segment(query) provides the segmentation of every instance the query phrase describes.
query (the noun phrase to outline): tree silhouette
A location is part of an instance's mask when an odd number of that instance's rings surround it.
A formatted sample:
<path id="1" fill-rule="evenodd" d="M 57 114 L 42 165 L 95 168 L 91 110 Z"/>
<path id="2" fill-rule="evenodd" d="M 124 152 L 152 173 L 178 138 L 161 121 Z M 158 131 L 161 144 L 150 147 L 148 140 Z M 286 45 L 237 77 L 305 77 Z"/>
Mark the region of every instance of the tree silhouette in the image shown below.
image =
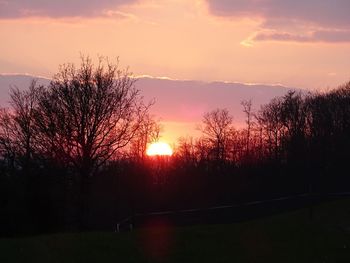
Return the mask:
<path id="1" fill-rule="evenodd" d="M 143 118 L 135 137 L 133 139 L 132 138 L 130 151 L 132 156 L 140 160 L 144 160 L 145 155 L 146 153 L 146 149 L 148 144 L 151 143 L 158 141 L 160 137 L 160 133 L 162 129 L 162 127 L 153 117 L 148 114 L 146 114 Z"/>
<path id="2" fill-rule="evenodd" d="M 37 85 L 35 80 L 33 80 L 30 85 L 28 90 L 21 91 L 17 88 L 12 88 L 10 93 L 12 110 L 2 109 L 0 116 L 1 121 L 0 130 L 0 142 L 3 154 L 5 154 L 13 164 L 16 159 L 16 164 L 24 168 L 29 165 L 34 158 L 34 156 L 37 152 L 37 133 L 35 125 L 35 120 L 34 116 L 38 105 L 38 97 L 42 87 Z"/>
<path id="3" fill-rule="evenodd" d="M 1 109 L 0 112 L 0 155 L 4 165 L 7 168 L 13 169 L 15 166 L 15 162 L 17 155 L 18 150 L 13 140 L 14 140 L 14 126 L 15 126 L 13 117 L 7 109 Z"/>
<path id="4" fill-rule="evenodd" d="M 223 163 L 227 156 L 227 144 L 231 133 L 233 128 L 232 125 L 232 117 L 229 113 L 227 109 L 217 109 L 212 111 L 205 114 L 203 118 L 203 125 L 201 128 L 205 138 L 210 142 L 213 152 L 214 156 L 214 160 L 219 164 Z"/>
<path id="5" fill-rule="evenodd" d="M 245 113 L 246 117 L 246 155 L 248 158 L 249 160 L 250 154 L 250 149 L 251 135 L 253 123 L 252 100 L 245 100 L 241 102 L 241 104 L 243 107 L 243 112 Z"/>
<path id="6" fill-rule="evenodd" d="M 94 66 L 90 58 L 82 56 L 81 65 L 78 69 L 72 64 L 63 65 L 53 79 L 48 88 L 41 93 L 39 106 L 36 115 L 36 122 L 39 132 L 47 138 L 47 142 L 51 144 L 47 148 L 54 152 L 54 155 L 73 165 L 82 177 L 86 177 L 92 174 L 96 169 L 115 156 L 118 150 L 126 146 L 136 135 L 147 112 L 149 105 L 144 105 L 138 91 L 133 87 L 134 81 L 127 71 L 118 69 L 118 64 L 112 64 L 106 59 L 100 58 L 98 65 Z"/>

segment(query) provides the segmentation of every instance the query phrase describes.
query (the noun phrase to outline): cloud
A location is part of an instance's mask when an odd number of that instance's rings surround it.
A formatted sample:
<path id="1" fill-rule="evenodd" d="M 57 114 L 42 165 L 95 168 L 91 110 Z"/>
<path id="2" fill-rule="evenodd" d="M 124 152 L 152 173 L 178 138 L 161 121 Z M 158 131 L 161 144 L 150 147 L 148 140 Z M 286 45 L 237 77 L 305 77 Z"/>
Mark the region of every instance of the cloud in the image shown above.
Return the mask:
<path id="1" fill-rule="evenodd" d="M 267 20 L 274 19 L 298 20 L 313 23 L 320 25 L 331 26 L 329 25 L 348 27 L 350 24 L 350 18 L 349 14 L 350 6 L 350 1 L 346 0 L 265 0 L 207 0 L 211 12 L 217 15 L 226 16 L 260 16 L 266 18 Z"/>
<path id="2" fill-rule="evenodd" d="M 250 41 L 267 41 L 271 40 L 273 41 L 296 42 L 318 42 L 339 43 L 343 43 L 350 42 L 350 30 L 340 30 L 342 31 L 337 30 L 331 31 L 333 30 L 321 30 L 317 31 L 309 33 L 311 34 L 303 35 L 293 34 L 285 32 L 269 32 L 271 33 L 258 32 Z"/>
<path id="3" fill-rule="evenodd" d="M 263 20 L 259 30 L 255 32 L 255 36 L 249 39 L 249 41 L 265 41 L 269 40 L 280 41 L 315 42 L 329 42 L 333 43 L 346 42 L 350 42 L 350 18 L 349 14 L 350 8 L 350 0 L 254 0 L 207 0 L 210 12 L 216 16 L 235 17 L 252 17 L 259 18 Z M 244 42 L 249 43 L 246 39 Z"/>
<path id="4" fill-rule="evenodd" d="M 64 17 L 78 17 L 101 16 L 105 16 L 109 14 L 118 7 L 136 2 L 138 0 L 88 0 L 90 1 L 82 0 L 61 0 L 57 1 L 37 0 L 0 0 L 0 18 L 11 19 L 25 17 L 30 17 L 34 16 L 59 18 Z"/>
<path id="5" fill-rule="evenodd" d="M 259 32 L 250 40 L 255 41 L 265 41 L 269 40 L 280 41 L 287 41 L 306 42 L 310 42 L 312 38 L 309 36 L 292 34 L 288 33 L 281 33 L 277 32 L 273 33 L 267 33 Z"/>
<path id="6" fill-rule="evenodd" d="M 318 30 L 320 31 L 315 31 L 313 34 L 313 39 L 317 41 L 330 42 L 350 42 L 350 30 Z"/>

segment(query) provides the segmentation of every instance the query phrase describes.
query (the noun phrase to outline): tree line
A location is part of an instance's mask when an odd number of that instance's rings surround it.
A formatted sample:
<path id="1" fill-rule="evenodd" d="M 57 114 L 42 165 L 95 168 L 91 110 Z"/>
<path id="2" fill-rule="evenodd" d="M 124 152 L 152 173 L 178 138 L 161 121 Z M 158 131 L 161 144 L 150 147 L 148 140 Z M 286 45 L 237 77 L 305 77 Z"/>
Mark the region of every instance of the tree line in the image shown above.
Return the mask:
<path id="1" fill-rule="evenodd" d="M 41 86 L 34 80 L 27 90 L 11 89 L 11 108 L 0 110 L 0 162 L 1 234 L 6 235 L 43 232 L 110 228 L 117 220 L 136 211 L 145 211 L 191 207 L 204 207 L 217 204 L 240 202 L 246 200 L 297 193 L 337 191 L 347 190 L 349 181 L 346 173 L 350 140 L 350 82 L 326 93 L 290 91 L 282 97 L 275 98 L 254 111 L 252 101 L 242 101 L 242 109 L 246 117 L 244 128 L 235 127 L 231 113 L 225 109 L 217 109 L 204 114 L 202 122 L 199 126 L 202 136 L 198 138 L 180 138 L 172 158 L 160 158 L 156 161 L 145 155 L 147 145 L 158 140 L 161 133 L 161 126 L 148 111 L 154 102 L 144 102 L 140 93 L 134 87 L 134 80 L 128 70 L 121 70 L 118 64 L 101 57 L 95 66 L 89 57 L 82 57 L 80 67 L 70 64 L 62 65 L 48 86 Z"/>
<path id="2" fill-rule="evenodd" d="M 242 101 L 243 110 L 246 116 L 246 128 L 236 129 L 233 123 L 233 116 L 225 109 L 217 109 L 205 114 L 203 118 L 202 124 L 199 128 L 202 132 L 202 137 L 196 139 L 192 138 L 180 138 L 177 154 L 180 159 L 194 165 L 205 162 L 209 164 L 215 164 L 216 168 L 221 168 L 227 165 L 237 167 L 255 164 L 272 163 L 276 165 L 288 164 L 305 164 L 317 166 L 319 170 L 341 167 L 346 163 L 349 148 L 350 98 L 350 82 L 328 93 L 289 91 L 286 95 L 272 99 L 268 104 L 264 105 L 257 111 L 252 111 L 252 101 Z"/>

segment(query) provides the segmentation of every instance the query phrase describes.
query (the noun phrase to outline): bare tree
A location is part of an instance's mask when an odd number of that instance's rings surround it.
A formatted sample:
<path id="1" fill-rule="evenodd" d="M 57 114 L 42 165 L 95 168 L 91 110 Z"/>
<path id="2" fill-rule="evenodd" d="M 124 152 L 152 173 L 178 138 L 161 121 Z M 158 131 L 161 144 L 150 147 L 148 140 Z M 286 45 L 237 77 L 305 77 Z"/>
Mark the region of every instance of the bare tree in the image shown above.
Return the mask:
<path id="1" fill-rule="evenodd" d="M 17 153 L 18 152 L 16 146 L 14 142 L 14 129 L 15 125 L 13 117 L 9 112 L 7 109 L 1 109 L 0 112 L 0 158 L 5 162 L 8 167 L 12 167 L 12 169 L 15 165 L 15 161 Z"/>
<path id="2" fill-rule="evenodd" d="M 160 123 L 155 120 L 154 119 L 151 115 L 147 114 L 146 114 L 142 120 L 140 124 L 139 128 L 134 138 L 132 139 L 131 144 L 131 152 L 133 156 L 142 160 L 143 160 L 145 156 L 146 150 L 148 144 L 151 143 L 158 141 L 160 137 L 160 133 L 162 129 Z"/>
<path id="3" fill-rule="evenodd" d="M 245 100 L 241 102 L 241 104 L 243 107 L 243 111 L 246 115 L 246 137 L 246 155 L 249 156 L 250 154 L 250 147 L 251 133 L 253 122 L 252 103 L 252 101 L 250 100 Z"/>
<path id="4" fill-rule="evenodd" d="M 215 160 L 220 162 L 224 161 L 227 155 L 227 147 L 228 139 L 230 138 L 230 134 L 232 130 L 232 122 L 233 118 L 229 113 L 227 109 L 217 109 L 212 111 L 205 114 L 203 118 L 203 126 L 200 128 L 204 135 L 207 140 L 209 141 L 213 148 Z"/>
<path id="5" fill-rule="evenodd" d="M 28 90 L 24 91 L 21 91 L 17 88 L 12 88 L 10 92 L 11 101 L 10 101 L 12 108 L 11 110 L 2 109 L 0 116 L 1 121 L 0 126 L 0 144 L 2 155 L 11 159 L 13 165 L 15 160 L 21 167 L 26 166 L 33 160 L 33 156 L 37 151 L 36 147 L 37 145 L 37 133 L 35 127 L 34 115 L 38 104 L 38 96 L 42 87 L 37 85 L 35 80 L 33 80 L 30 85 Z"/>
<path id="6" fill-rule="evenodd" d="M 190 165 L 194 166 L 197 164 L 199 157 L 197 151 L 196 142 L 194 138 L 192 137 L 180 137 L 178 141 L 178 146 L 176 149 L 176 155 L 182 162 L 184 167 L 185 166 L 190 166 Z"/>
<path id="7" fill-rule="evenodd" d="M 114 156 L 120 149 L 124 147 L 133 139 L 140 127 L 150 105 L 144 105 L 138 91 L 134 87 L 134 81 L 127 70 L 120 70 L 117 63 L 111 63 L 108 59 L 100 58 L 98 63 L 95 67 L 89 57 L 82 57 L 80 67 L 76 68 L 73 64 L 62 65 L 59 71 L 54 77 L 48 88 L 41 93 L 39 107 L 36 113 L 36 123 L 39 131 L 46 139 L 47 147 L 56 157 L 61 159 L 65 162 L 73 164 L 83 178 L 90 175 L 99 167 Z"/>
<path id="8" fill-rule="evenodd" d="M 281 121 L 281 113 L 280 115 L 282 104 L 282 98 L 274 98 L 267 104 L 262 106 L 256 117 L 258 122 L 261 126 L 262 129 L 265 148 L 269 156 L 273 156 L 276 161 L 279 157 L 281 148 L 282 140 L 284 134 L 283 129 L 283 125 Z"/>

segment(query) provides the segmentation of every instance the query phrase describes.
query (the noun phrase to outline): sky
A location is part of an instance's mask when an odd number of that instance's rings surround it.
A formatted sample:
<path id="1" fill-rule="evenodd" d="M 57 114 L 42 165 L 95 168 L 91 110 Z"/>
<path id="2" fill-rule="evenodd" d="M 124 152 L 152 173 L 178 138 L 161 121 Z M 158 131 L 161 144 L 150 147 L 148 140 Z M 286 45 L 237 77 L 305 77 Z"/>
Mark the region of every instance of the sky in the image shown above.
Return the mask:
<path id="1" fill-rule="evenodd" d="M 119 57 L 122 67 L 128 67 L 136 75 L 210 81 L 227 81 L 245 83 L 281 84 L 287 86 L 314 89 L 333 87 L 348 81 L 350 76 L 350 1 L 346 0 L 89 0 L 67 0 L 55 1 L 33 0 L 0 0 L 0 73 L 26 73 L 49 77 L 57 72 L 59 64 L 79 61 L 80 52 L 92 56 L 103 55 L 112 58 Z"/>
<path id="2" fill-rule="evenodd" d="M 57 72 L 60 64 L 70 62 L 79 63 L 81 53 L 96 58 L 100 55 L 119 60 L 122 68 L 128 67 L 135 76 L 148 76 L 181 80 L 216 81 L 240 83 L 278 84 L 288 87 L 294 87 L 313 90 L 334 88 L 350 80 L 350 1 L 346 0 L 73 0 L 50 1 L 42 0 L 0 0 L 0 73 L 25 73 L 49 78 Z M 171 129 L 183 130 L 181 123 L 170 119 Z"/>

